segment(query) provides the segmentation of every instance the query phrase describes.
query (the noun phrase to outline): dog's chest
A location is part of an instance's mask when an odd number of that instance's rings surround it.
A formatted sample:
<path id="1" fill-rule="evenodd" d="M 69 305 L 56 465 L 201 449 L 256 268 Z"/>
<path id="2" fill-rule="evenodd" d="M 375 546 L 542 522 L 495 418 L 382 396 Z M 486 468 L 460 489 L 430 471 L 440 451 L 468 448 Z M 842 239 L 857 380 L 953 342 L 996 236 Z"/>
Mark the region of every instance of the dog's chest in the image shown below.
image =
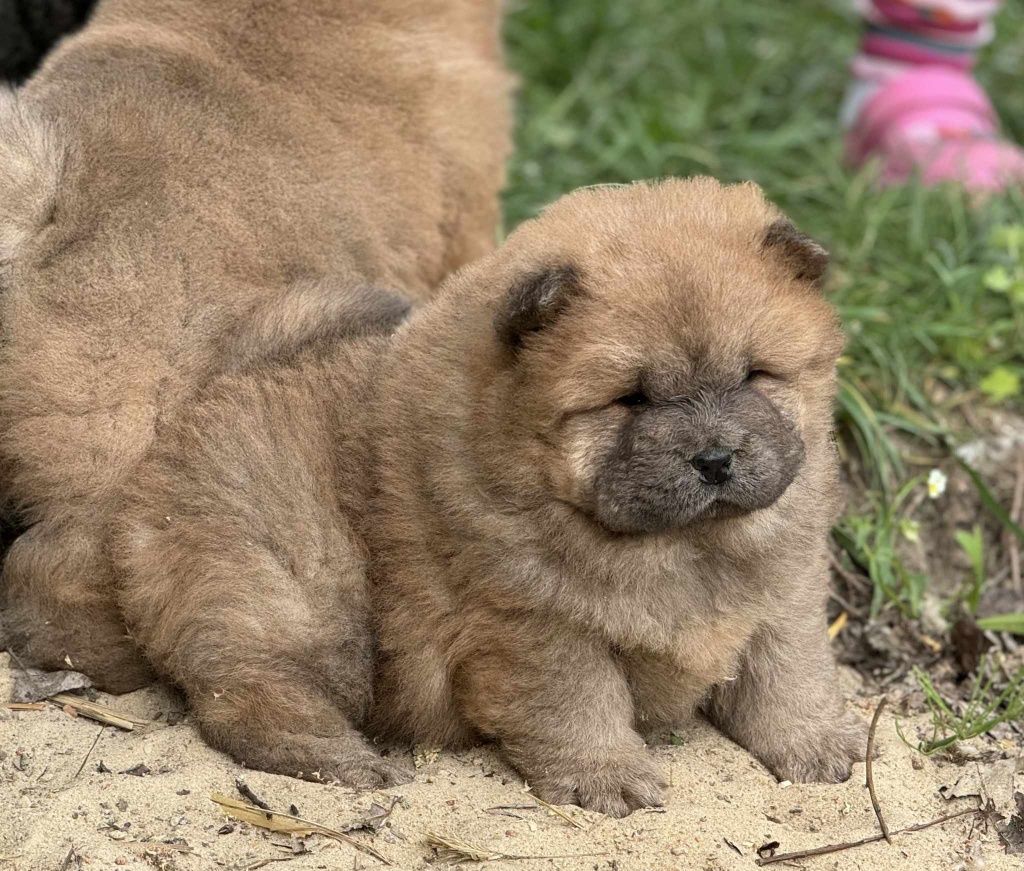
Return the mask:
<path id="1" fill-rule="evenodd" d="M 633 696 L 637 719 L 642 727 L 651 729 L 678 724 L 688 719 L 713 686 L 735 678 L 742 655 L 756 627 L 756 619 L 752 616 L 734 613 L 684 621 L 675 632 L 671 645 L 659 650 L 635 650 L 621 653 L 621 661 Z"/>
<path id="2" fill-rule="evenodd" d="M 587 594 L 580 594 L 578 584 L 561 585 L 558 589 L 571 591 L 558 609 L 605 635 L 620 663 L 631 690 L 638 719 L 649 728 L 678 723 L 688 719 L 712 686 L 734 678 L 742 655 L 759 623 L 764 619 L 771 586 L 756 568 L 732 561 L 719 554 L 710 560 L 694 549 L 665 549 L 635 560 L 610 560 L 600 565 L 593 562 L 587 575 Z"/>

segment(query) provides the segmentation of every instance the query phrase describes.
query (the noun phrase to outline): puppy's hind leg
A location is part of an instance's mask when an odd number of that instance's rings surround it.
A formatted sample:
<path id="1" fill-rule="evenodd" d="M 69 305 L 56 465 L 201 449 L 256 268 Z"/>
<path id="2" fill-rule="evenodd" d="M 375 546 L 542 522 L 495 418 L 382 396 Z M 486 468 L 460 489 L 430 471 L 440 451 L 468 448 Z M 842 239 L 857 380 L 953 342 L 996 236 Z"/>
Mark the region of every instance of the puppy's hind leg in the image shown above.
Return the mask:
<path id="1" fill-rule="evenodd" d="M 331 381 L 319 378 L 320 367 L 223 378 L 166 432 L 135 475 L 112 533 L 111 549 L 118 572 L 121 611 L 154 666 L 185 690 L 204 738 L 240 762 L 267 771 L 318 780 L 337 780 L 356 787 L 375 787 L 403 781 L 403 773 L 375 753 L 357 731 L 370 706 L 373 644 L 363 550 L 338 503 L 334 458 L 337 436 L 331 425 Z"/>
<path id="2" fill-rule="evenodd" d="M 206 740 L 247 767 L 319 782 L 339 782 L 356 789 L 375 789 L 407 782 L 412 777 L 405 770 L 380 756 L 341 710 L 324 694 L 311 675 L 294 674 L 282 668 L 273 674 L 261 669 L 259 686 L 224 682 L 225 689 L 216 689 L 211 682 L 201 690 L 194 686 L 188 695 L 199 730 Z"/>
<path id="3" fill-rule="evenodd" d="M 169 665 L 184 684 L 200 733 L 212 745 L 248 767 L 315 781 L 337 781 L 354 788 L 374 789 L 404 782 L 409 778 L 373 750 L 355 726 L 365 718 L 371 692 L 371 646 L 363 597 L 361 565 L 348 558 L 343 534 L 326 529 L 309 536 L 329 553 L 324 566 L 304 565 L 301 547 L 278 541 L 272 550 L 257 543 L 228 556 L 215 556 L 202 543 L 214 544 L 204 536 L 192 540 L 206 556 L 207 573 L 192 575 L 220 600 L 219 607 L 209 602 L 195 625 L 181 625 L 179 644 L 157 660 Z"/>
<path id="4" fill-rule="evenodd" d="M 77 518 L 66 524 L 43 519 L 19 534 L 5 556 L 0 584 L 0 647 L 5 643 L 18 664 L 52 670 L 71 668 L 87 674 L 98 687 L 116 694 L 130 692 L 152 681 L 155 677 L 118 614 L 108 565 L 101 548 L 103 531 L 98 524 Z"/>
<path id="5" fill-rule="evenodd" d="M 160 541 L 165 531 L 134 529 L 135 546 L 133 575 L 122 582 L 122 608 L 147 654 L 167 676 L 184 688 L 201 734 L 212 745 L 248 767 L 318 781 L 339 781 L 355 788 L 377 788 L 408 780 L 401 770 L 378 755 L 358 731 L 368 708 L 371 690 L 371 644 L 359 579 L 342 560 L 334 560 L 297 583 L 305 568 L 285 551 L 276 554 L 256 542 L 239 547 L 239 530 L 211 520 L 193 524 L 183 520 L 175 525 L 173 540 Z M 348 595 L 340 597 L 328 590 L 335 584 L 348 588 Z M 146 573 L 147 566 L 159 567 L 164 582 Z"/>

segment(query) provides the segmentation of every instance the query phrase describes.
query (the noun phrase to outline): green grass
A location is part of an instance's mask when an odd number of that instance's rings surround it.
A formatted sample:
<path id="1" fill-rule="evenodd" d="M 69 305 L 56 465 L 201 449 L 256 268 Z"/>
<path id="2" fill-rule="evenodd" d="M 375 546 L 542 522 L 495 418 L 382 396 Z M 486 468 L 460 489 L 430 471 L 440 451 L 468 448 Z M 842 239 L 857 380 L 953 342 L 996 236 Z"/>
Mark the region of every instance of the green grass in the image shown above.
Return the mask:
<path id="1" fill-rule="evenodd" d="M 912 744 L 897 726 L 899 734 L 903 741 L 926 755 L 950 748 L 958 742 L 970 739 L 984 734 L 1003 722 L 1021 720 L 1024 716 L 1024 667 L 1001 684 L 996 682 L 990 662 L 986 659 L 979 668 L 979 675 L 966 702 L 955 710 L 936 688 L 928 674 L 915 667 L 915 675 L 925 695 L 925 702 L 932 719 L 932 733 L 930 738 Z"/>
<path id="2" fill-rule="evenodd" d="M 850 342 L 840 367 L 839 430 L 852 469 L 866 493 L 845 523 L 846 541 L 871 550 L 870 573 L 883 598 L 874 607 L 894 606 L 911 615 L 919 612 L 927 581 L 901 565 L 896 538 L 906 523 L 895 496 L 966 435 L 960 405 L 982 403 L 1021 408 L 1024 356 L 1024 191 L 975 207 L 957 190 L 925 190 L 916 185 L 879 192 L 868 175 L 844 168 L 837 116 L 859 30 L 846 0 L 755 3 L 736 0 L 521 0 L 513 3 L 507 27 L 511 63 L 522 78 L 517 146 L 505 205 L 510 227 L 558 196 L 580 185 L 673 175 L 712 174 L 726 181 L 753 179 L 806 230 L 829 246 L 835 261 L 829 292 L 843 315 Z M 1010 134 L 1024 140 L 1024 3 L 1008 3 L 999 19 L 998 41 L 985 52 L 980 76 L 994 94 Z"/>
<path id="3" fill-rule="evenodd" d="M 876 617 L 886 604 L 896 605 L 907 617 L 915 618 L 920 616 L 926 579 L 921 573 L 910 570 L 899 557 L 901 538 L 907 538 L 916 533 L 915 527 L 909 525 L 901 510 L 914 490 L 922 485 L 920 478 L 911 478 L 891 498 L 877 492 L 868 492 L 864 513 L 848 513 L 837 525 L 833 534 L 838 544 L 854 563 L 865 571 L 873 581 L 873 593 L 870 614 Z"/>

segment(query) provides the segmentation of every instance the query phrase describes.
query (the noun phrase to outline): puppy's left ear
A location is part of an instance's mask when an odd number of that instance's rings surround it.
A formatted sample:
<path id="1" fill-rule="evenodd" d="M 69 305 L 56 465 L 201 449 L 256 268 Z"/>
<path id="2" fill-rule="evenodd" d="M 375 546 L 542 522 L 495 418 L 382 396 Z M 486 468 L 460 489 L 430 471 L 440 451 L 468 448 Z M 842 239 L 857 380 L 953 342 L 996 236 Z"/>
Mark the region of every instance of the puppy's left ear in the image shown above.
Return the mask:
<path id="1" fill-rule="evenodd" d="M 564 263 L 541 268 L 525 275 L 513 284 L 507 293 L 495 319 L 495 329 L 500 340 L 513 351 L 518 351 L 529 336 L 539 332 L 556 320 L 573 298 L 582 295 L 583 289 L 580 273 L 574 265 Z"/>
<path id="2" fill-rule="evenodd" d="M 825 248 L 808 236 L 797 229 L 792 222 L 781 217 L 768 227 L 762 240 L 762 251 L 779 259 L 788 267 L 796 280 L 804 281 L 820 289 L 823 285 L 829 262 L 829 255 Z"/>

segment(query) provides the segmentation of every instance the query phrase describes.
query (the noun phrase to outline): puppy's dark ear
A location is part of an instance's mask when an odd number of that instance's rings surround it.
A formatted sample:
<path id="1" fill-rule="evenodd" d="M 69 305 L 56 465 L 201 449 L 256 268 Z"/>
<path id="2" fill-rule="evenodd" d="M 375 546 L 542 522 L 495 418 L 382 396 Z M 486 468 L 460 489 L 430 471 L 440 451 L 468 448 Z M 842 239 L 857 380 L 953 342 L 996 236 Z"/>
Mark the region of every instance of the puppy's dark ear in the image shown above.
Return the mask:
<path id="1" fill-rule="evenodd" d="M 790 269 L 794 278 L 801 281 L 805 281 L 819 288 L 822 286 L 829 262 L 829 255 L 825 248 L 811 238 L 800 231 L 788 219 L 782 218 L 769 225 L 762 240 L 762 250 L 784 262 Z"/>
<path id="2" fill-rule="evenodd" d="M 529 335 L 538 332 L 553 322 L 573 298 L 582 294 L 583 289 L 579 272 L 572 264 L 559 264 L 539 269 L 525 275 L 510 288 L 495 319 L 495 328 L 500 340 L 512 350 L 519 350 Z"/>

